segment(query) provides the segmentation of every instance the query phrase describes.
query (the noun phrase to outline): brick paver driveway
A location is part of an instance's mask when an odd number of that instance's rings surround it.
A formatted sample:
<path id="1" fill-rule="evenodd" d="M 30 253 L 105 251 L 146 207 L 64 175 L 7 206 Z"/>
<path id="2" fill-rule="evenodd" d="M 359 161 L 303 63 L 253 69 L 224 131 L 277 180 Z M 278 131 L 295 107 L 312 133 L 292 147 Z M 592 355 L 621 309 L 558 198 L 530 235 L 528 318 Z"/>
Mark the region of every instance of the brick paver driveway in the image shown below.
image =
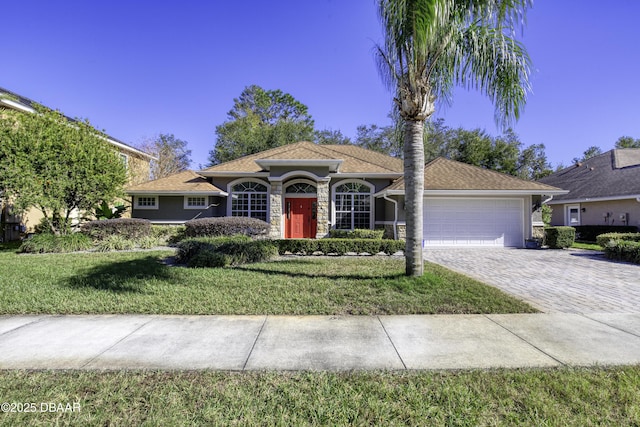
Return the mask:
<path id="1" fill-rule="evenodd" d="M 640 265 L 614 262 L 605 259 L 601 253 L 581 250 L 541 250 L 466 248 L 426 248 L 424 259 L 431 261 L 494 286 L 527 302 L 544 312 L 587 313 L 640 313 Z"/>

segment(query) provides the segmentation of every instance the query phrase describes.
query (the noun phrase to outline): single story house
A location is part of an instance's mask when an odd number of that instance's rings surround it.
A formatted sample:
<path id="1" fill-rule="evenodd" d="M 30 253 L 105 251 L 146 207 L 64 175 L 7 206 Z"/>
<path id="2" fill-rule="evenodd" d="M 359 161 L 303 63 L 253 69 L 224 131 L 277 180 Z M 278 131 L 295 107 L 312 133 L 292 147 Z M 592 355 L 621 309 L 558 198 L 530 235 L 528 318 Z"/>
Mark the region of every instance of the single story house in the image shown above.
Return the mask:
<path id="1" fill-rule="evenodd" d="M 553 196 L 555 197 L 546 203 L 552 207 L 551 225 L 579 226 L 584 225 L 623 225 L 640 226 L 640 149 L 614 149 L 571 166 L 539 180 L 539 182 L 569 190 L 568 194 Z"/>
<path id="2" fill-rule="evenodd" d="M 146 218 L 155 223 L 176 224 L 195 218 L 231 216 L 245 216 L 258 218 L 271 223 L 271 235 L 275 238 L 318 238 L 326 236 L 330 229 L 365 229 L 384 228 L 389 237 L 404 238 L 405 231 L 403 160 L 352 145 L 319 145 L 309 142 L 299 142 L 250 155 L 196 172 L 186 171 L 161 179 L 129 187 L 126 192 L 132 197 L 132 217 Z M 505 246 L 522 247 L 532 234 L 531 214 L 534 206 L 550 196 L 565 193 L 561 189 L 540 183 L 528 181 L 439 157 L 425 166 L 424 242 L 425 246 Z"/>

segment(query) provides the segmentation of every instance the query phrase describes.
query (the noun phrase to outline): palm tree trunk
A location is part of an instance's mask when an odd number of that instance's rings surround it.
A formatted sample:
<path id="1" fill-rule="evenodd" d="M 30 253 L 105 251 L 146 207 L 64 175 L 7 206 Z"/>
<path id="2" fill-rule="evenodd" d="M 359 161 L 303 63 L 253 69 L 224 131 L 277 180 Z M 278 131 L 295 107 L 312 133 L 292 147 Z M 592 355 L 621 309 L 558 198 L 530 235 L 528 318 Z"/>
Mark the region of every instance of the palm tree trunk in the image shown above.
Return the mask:
<path id="1" fill-rule="evenodd" d="M 423 253 L 422 248 L 423 234 L 424 160 L 424 147 L 423 143 L 424 121 L 405 120 L 404 147 L 404 169 L 405 191 L 406 235 L 405 255 L 406 259 L 406 276 L 421 276 L 423 272 Z"/>

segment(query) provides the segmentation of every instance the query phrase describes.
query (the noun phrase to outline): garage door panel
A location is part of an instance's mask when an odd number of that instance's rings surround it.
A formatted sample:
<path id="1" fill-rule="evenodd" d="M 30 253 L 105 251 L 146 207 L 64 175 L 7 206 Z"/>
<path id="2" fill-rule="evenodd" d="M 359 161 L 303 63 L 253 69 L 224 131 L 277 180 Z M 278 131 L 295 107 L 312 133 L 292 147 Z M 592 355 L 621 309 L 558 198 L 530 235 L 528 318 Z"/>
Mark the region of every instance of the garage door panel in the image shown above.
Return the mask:
<path id="1" fill-rule="evenodd" d="M 436 199 L 426 198 L 424 206 L 424 242 L 426 246 L 523 246 L 523 204 L 521 199 Z"/>

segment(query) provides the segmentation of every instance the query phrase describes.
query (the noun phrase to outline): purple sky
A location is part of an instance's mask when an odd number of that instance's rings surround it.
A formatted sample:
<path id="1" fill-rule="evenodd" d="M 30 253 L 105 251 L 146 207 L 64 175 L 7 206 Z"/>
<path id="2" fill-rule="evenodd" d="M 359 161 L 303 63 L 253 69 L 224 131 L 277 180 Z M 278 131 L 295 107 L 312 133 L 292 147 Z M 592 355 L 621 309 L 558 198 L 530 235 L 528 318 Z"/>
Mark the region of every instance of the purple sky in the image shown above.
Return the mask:
<path id="1" fill-rule="evenodd" d="M 383 40 L 374 0 L 197 1 L 115 0 L 107 2 L 31 0 L 5 1 L 0 9 L 0 86 L 72 116 L 85 118 L 114 137 L 134 145 L 159 133 L 170 133 L 189 142 L 195 169 L 204 164 L 215 142 L 214 128 L 226 120 L 226 115 L 245 86 L 256 84 L 266 89 L 281 89 L 308 106 L 318 129 L 332 129 L 354 138 L 358 124 L 389 125 L 390 95 L 379 77 L 373 57 L 374 44 Z M 640 15 L 640 1 L 627 0 L 605 3 L 594 0 L 565 0 L 558 2 L 537 0 L 529 13 L 523 39 L 534 62 L 533 89 L 523 115 L 514 128 L 524 145 L 544 143 L 551 164 L 568 163 L 592 144 L 608 151 L 622 134 L 640 139 L 640 38 L 636 21 Z M 458 90 L 453 105 L 436 112 L 450 127 L 481 128 L 497 136 L 492 104 L 480 95 Z"/>

